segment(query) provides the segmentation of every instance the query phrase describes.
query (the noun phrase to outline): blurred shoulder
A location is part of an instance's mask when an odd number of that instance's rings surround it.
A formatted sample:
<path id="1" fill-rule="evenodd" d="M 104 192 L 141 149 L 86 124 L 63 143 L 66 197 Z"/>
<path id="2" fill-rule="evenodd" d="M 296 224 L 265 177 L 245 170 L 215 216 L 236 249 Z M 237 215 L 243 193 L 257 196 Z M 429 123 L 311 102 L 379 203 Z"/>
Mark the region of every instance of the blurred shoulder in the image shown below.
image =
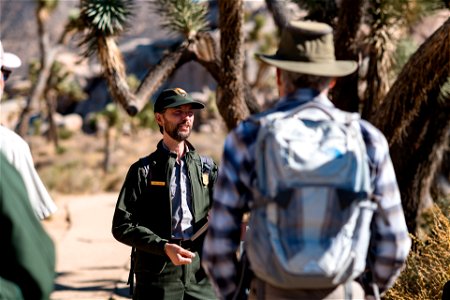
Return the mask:
<path id="1" fill-rule="evenodd" d="M 0 125 L 0 136 L 2 140 L 7 141 L 10 143 L 14 143 L 16 145 L 26 145 L 28 148 L 28 144 L 27 143 L 22 137 L 12 130 L 2 125 Z"/>

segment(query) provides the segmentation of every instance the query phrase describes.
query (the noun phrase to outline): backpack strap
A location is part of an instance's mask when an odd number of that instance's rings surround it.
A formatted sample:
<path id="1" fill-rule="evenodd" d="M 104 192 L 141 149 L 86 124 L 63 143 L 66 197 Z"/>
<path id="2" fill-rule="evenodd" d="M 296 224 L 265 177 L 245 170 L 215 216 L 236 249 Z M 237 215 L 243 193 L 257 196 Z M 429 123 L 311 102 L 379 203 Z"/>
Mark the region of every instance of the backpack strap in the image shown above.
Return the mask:
<path id="1" fill-rule="evenodd" d="M 205 186 L 209 186 L 208 187 L 210 191 L 210 197 L 212 201 L 212 184 L 215 180 L 217 176 L 213 176 L 216 171 L 217 173 L 217 167 L 213 159 L 209 156 L 204 155 L 200 155 L 201 165 L 202 180 Z"/>
<path id="2" fill-rule="evenodd" d="M 308 102 L 291 111 L 286 117 L 292 117 L 306 109 L 315 109 L 320 111 L 324 114 L 331 120 L 336 121 L 343 124 L 349 124 L 354 121 L 359 121 L 360 117 L 359 113 L 353 113 L 344 111 L 333 106 L 329 106 L 322 103 L 318 101 L 312 101 Z"/>
<path id="3" fill-rule="evenodd" d="M 202 166 L 202 172 L 210 174 L 214 167 L 214 162 L 212 158 L 208 156 L 202 155 L 200 155 L 201 162 Z"/>
<path id="4" fill-rule="evenodd" d="M 129 291 L 129 295 L 131 296 L 133 295 L 134 285 L 134 268 L 136 248 L 134 247 L 132 247 L 130 255 L 130 269 L 127 282 L 127 285 L 130 285 Z"/>

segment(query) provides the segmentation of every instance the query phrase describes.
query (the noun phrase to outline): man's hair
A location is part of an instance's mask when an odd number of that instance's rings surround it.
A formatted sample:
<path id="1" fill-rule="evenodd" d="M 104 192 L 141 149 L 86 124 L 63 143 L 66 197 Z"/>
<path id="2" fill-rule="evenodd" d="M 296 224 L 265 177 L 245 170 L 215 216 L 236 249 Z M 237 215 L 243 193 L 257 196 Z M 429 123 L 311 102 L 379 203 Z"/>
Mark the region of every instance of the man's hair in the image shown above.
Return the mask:
<path id="1" fill-rule="evenodd" d="M 160 125 L 159 124 L 156 120 L 156 113 L 163 114 L 165 113 L 163 112 L 167 111 L 165 109 L 159 112 L 154 112 L 155 116 L 155 122 L 157 122 L 158 127 L 159 125 L 159 130 L 161 134 L 163 134 L 163 130 L 164 131 L 162 126 Z"/>
<path id="2" fill-rule="evenodd" d="M 281 79 L 287 90 L 295 90 L 301 88 L 311 88 L 318 91 L 322 91 L 328 87 L 330 83 L 333 78 L 332 77 L 328 77 L 304 74 L 282 70 L 280 68 L 281 74 L 280 72 Z"/>

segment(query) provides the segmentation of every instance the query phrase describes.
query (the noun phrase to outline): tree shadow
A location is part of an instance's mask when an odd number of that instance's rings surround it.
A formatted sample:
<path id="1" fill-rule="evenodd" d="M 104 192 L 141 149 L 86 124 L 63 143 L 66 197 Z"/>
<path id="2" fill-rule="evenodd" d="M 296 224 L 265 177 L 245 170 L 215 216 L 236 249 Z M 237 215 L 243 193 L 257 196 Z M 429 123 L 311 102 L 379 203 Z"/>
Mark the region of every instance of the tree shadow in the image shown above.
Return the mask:
<path id="1" fill-rule="evenodd" d="M 54 288 L 54 292 L 68 291 L 79 292 L 106 292 L 114 295 L 131 299 L 129 287 L 125 284 L 127 283 L 120 280 L 112 279 L 96 279 L 92 280 L 79 281 L 77 282 L 85 285 L 81 287 L 68 284 L 63 284 L 55 282 Z M 71 272 L 58 272 L 55 281 L 60 278 L 74 274 Z M 112 268 L 107 267 L 103 268 L 94 268 L 99 269 L 107 270 Z"/>

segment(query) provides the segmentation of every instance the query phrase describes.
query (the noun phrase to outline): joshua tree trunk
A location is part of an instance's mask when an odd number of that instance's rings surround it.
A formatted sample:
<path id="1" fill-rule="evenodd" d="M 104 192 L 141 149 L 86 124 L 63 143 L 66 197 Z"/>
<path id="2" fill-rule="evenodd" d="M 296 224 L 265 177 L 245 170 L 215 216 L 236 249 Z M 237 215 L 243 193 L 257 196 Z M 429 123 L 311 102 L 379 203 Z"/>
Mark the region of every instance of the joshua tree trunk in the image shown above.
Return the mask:
<path id="1" fill-rule="evenodd" d="M 104 74 L 108 83 L 109 89 L 114 99 L 119 102 L 129 115 L 133 116 L 137 114 L 138 110 L 134 94 L 130 90 L 126 80 L 125 68 L 121 54 L 113 38 L 109 37 L 100 37 L 97 39 L 98 47 L 98 57 L 104 69 Z"/>
<path id="2" fill-rule="evenodd" d="M 39 3 L 36 11 L 39 45 L 41 56 L 41 70 L 39 73 L 37 81 L 33 87 L 19 118 L 19 122 L 17 130 L 18 134 L 24 137 L 27 133 L 31 114 L 34 106 L 37 107 L 39 102 L 43 97 L 48 80 L 51 74 L 51 68 L 55 59 L 56 55 L 59 50 L 58 48 L 50 49 L 49 35 L 45 28 L 48 17 L 48 13 L 44 7 Z"/>
<path id="3" fill-rule="evenodd" d="M 203 66 L 216 81 L 216 82 L 220 82 L 221 78 L 221 60 L 220 55 L 217 44 L 209 32 L 202 32 L 197 34 L 195 41 L 191 44 L 189 48 L 191 52 L 196 56 L 190 59 L 194 59 Z M 250 84 L 244 79 L 243 87 L 244 91 L 244 99 L 248 109 L 250 113 L 256 113 L 260 111 L 260 107 L 257 102 L 252 92 Z"/>
<path id="4" fill-rule="evenodd" d="M 360 25 L 362 14 L 362 8 L 363 0 L 342 0 L 338 18 L 339 20 L 337 25 L 335 37 L 335 49 L 336 59 L 341 60 L 349 60 L 358 61 L 358 49 L 355 48 L 356 43 L 355 42 L 357 32 Z M 338 79 L 335 86 L 332 91 L 333 103 L 338 107 L 346 111 L 357 112 L 359 109 L 358 82 L 358 71 L 348 76 Z"/>
<path id="5" fill-rule="evenodd" d="M 144 79 L 141 83 L 138 89 L 136 95 L 138 112 L 144 107 L 148 100 L 148 99 L 160 86 L 175 70 L 182 56 L 185 55 L 189 45 L 189 42 L 183 42 L 173 51 L 169 52 L 159 63 L 149 70 Z"/>
<path id="6" fill-rule="evenodd" d="M 398 141 L 393 144 L 391 148 L 391 153 L 398 176 L 398 183 L 401 191 L 407 223 L 410 232 L 415 232 L 417 228 L 417 219 L 423 210 L 430 207 L 432 203 L 430 192 L 436 175 L 438 175 L 439 168 L 442 162 L 442 158 L 447 145 L 447 138 L 450 131 L 450 97 L 444 102 L 432 100 L 436 98 L 436 91 L 430 93 L 429 100 L 422 104 L 418 115 L 411 124 L 407 131 L 409 137 L 404 141 Z"/>
<path id="7" fill-rule="evenodd" d="M 363 118 L 368 119 L 373 113 L 379 109 L 382 102 L 390 89 L 391 83 L 389 79 L 390 72 L 393 64 L 393 52 L 395 48 L 395 33 L 400 30 L 396 22 L 388 22 L 387 15 L 384 11 L 386 5 L 378 1 L 371 1 L 373 17 L 369 47 L 369 56 L 368 69 L 366 77 L 367 86 L 365 93 L 364 105 L 362 111 Z"/>
<path id="8" fill-rule="evenodd" d="M 418 211 L 422 206 L 422 199 L 426 199 L 439 159 L 440 153 L 450 129 L 450 101 L 439 97 L 441 89 L 448 80 L 450 72 L 450 17 L 433 35 L 429 37 L 411 57 L 399 75 L 383 102 L 370 119 L 386 136 L 392 150 L 393 160 L 402 196 L 403 205 L 406 214 L 408 226 L 411 232 L 416 231 Z"/>
<path id="9" fill-rule="evenodd" d="M 53 142 L 56 151 L 59 147 L 58 131 L 57 124 L 56 124 L 54 119 L 54 115 L 56 111 L 56 105 L 57 97 L 56 92 L 51 90 L 47 90 L 45 94 L 46 95 L 45 100 L 47 108 L 48 113 L 48 117 L 49 127 L 47 136 L 49 140 Z"/>
<path id="10" fill-rule="evenodd" d="M 115 140 L 115 136 L 116 130 L 113 126 L 108 125 L 104 132 L 105 143 L 104 146 L 104 152 L 103 169 L 104 173 L 108 173 L 111 169 L 112 165 L 111 160 L 112 162 L 112 157 L 114 152 Z"/>
<path id="11" fill-rule="evenodd" d="M 243 32 L 242 28 L 243 16 L 243 0 L 227 1 L 219 1 L 219 9 L 220 13 L 219 20 L 221 36 L 221 52 L 222 70 L 219 83 L 217 100 L 219 111 L 225 122 L 228 130 L 233 129 L 239 122 L 247 117 L 250 112 L 244 100 L 243 77 Z"/>
<path id="12" fill-rule="evenodd" d="M 132 116 L 143 108 L 147 102 L 149 98 L 173 72 L 184 64 L 190 61 L 195 60 L 201 64 L 213 77 L 219 83 L 221 79 L 221 60 L 217 49 L 217 45 L 209 33 L 203 32 L 197 34 L 194 38 L 176 45 L 174 49 L 164 56 L 158 64 L 149 69 L 146 75 L 134 95 L 126 82 L 126 75 L 124 69 L 124 63 L 115 43 L 112 38 L 105 42 L 99 43 L 99 49 L 102 65 L 105 70 L 105 75 L 113 98 Z M 251 112 L 258 112 L 259 108 L 248 84 L 244 82 L 244 87 L 245 103 Z"/>
<path id="13" fill-rule="evenodd" d="M 289 21 L 289 17 L 288 12 L 285 6 L 285 1 L 273 0 L 265 0 L 266 4 L 269 11 L 272 13 L 274 21 L 278 29 L 281 30 Z"/>

